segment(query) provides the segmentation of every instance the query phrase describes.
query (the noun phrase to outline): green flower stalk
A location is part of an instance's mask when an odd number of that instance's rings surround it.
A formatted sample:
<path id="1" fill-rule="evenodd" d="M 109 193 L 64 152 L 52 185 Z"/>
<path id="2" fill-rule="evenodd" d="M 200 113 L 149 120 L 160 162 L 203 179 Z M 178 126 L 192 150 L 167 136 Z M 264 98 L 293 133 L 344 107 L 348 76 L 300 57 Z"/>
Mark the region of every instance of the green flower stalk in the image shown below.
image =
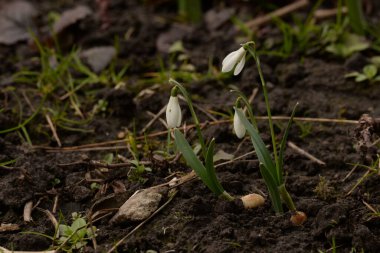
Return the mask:
<path id="1" fill-rule="evenodd" d="M 196 115 L 189 95 L 184 87 L 179 83 L 172 79 L 168 81 L 174 85 L 171 96 L 176 96 L 178 91 L 182 93 L 190 109 L 196 128 L 199 142 L 201 143 L 203 162 L 199 159 L 188 142 L 183 134 L 176 128 L 173 129 L 174 138 L 177 149 L 181 152 L 188 165 L 192 168 L 206 186 L 216 195 L 227 200 L 234 200 L 235 198 L 225 191 L 218 179 L 216 174 L 213 157 L 214 157 L 215 139 L 212 139 L 207 146 L 201 132 L 199 121 Z M 244 196 L 240 198 L 245 208 L 255 208 L 264 204 L 265 200 L 261 195 L 253 193 Z M 237 130 L 240 136 L 242 130 L 243 125 L 239 125 L 239 130 Z M 245 127 L 244 132 L 245 134 Z"/>
<path id="2" fill-rule="evenodd" d="M 274 160 L 273 160 L 271 155 L 260 136 L 253 116 L 251 107 L 248 101 L 241 93 L 237 91 L 239 96 L 236 103 L 238 105 L 239 101 L 243 101 L 248 109 L 252 123 L 246 117 L 242 109 L 237 106 L 234 107 L 235 113 L 239 119 L 240 123 L 244 126 L 251 137 L 252 143 L 260 162 L 260 172 L 267 186 L 273 207 L 276 213 L 283 213 L 282 201 L 283 201 L 294 214 L 293 216 L 303 214 L 304 219 L 292 219 L 297 221 L 302 220 L 301 224 L 306 218 L 305 214 L 297 210 L 293 201 L 285 186 L 285 182 L 283 176 L 283 160 L 287 137 L 291 126 L 297 104 L 294 108 L 289 121 L 280 145 L 278 150 L 269 102 L 269 98 L 266 83 L 261 69 L 260 60 L 255 47 L 255 43 L 252 41 L 244 44 L 242 46 L 239 50 L 243 49 L 247 52 L 251 54 L 256 64 L 258 71 L 264 96 L 267 112 L 272 144 Z M 223 66 L 227 62 L 231 65 L 235 64 L 236 68 L 240 63 L 237 63 L 237 59 L 240 62 L 244 61 L 238 57 L 232 59 L 236 62 L 228 62 L 228 60 L 232 58 L 230 53 L 223 62 Z M 233 55 L 237 55 L 237 51 L 233 51 Z M 239 56 L 243 54 L 245 58 L 245 53 L 240 52 Z M 234 68 L 229 68 L 227 69 L 231 70 Z"/>

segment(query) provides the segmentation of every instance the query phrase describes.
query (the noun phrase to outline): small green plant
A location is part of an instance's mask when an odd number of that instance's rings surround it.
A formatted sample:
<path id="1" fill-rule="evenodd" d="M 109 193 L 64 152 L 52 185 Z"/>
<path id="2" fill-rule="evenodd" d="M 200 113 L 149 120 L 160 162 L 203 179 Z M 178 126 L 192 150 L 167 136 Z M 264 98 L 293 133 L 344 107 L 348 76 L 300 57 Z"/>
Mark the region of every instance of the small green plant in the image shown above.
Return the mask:
<path id="1" fill-rule="evenodd" d="M 241 124 L 244 126 L 251 138 L 254 149 L 260 162 L 260 171 L 268 189 L 272 204 L 273 207 L 276 213 L 283 213 L 282 201 L 287 205 L 289 209 L 295 213 L 292 217 L 292 222 L 298 225 L 302 224 L 306 218 L 305 214 L 297 210 L 292 199 L 285 186 L 283 167 L 284 154 L 287 138 L 295 112 L 296 106 L 294 108 L 280 144 L 279 151 L 277 148 L 276 138 L 273 125 L 266 83 L 261 69 L 260 60 L 256 50 L 255 43 L 253 41 L 243 44 L 241 48 L 227 55 L 223 62 L 222 71 L 228 72 L 234 69 L 234 74 L 239 74 L 244 65 L 246 52 L 248 52 L 253 58 L 256 64 L 258 71 L 264 96 L 267 111 L 268 119 L 272 142 L 274 160 L 273 161 L 269 151 L 260 136 L 257 128 L 255 122 L 249 122 L 242 109 L 238 107 L 239 105 L 239 100 L 242 100 L 247 108 L 251 108 L 247 100 L 243 96 L 239 96 L 235 107 L 235 111 L 240 120 Z M 251 119 L 252 118 L 251 111 L 253 110 L 249 109 Z M 235 123 L 234 128 L 236 129 Z"/>
<path id="2" fill-rule="evenodd" d="M 172 90 L 169 102 L 167 106 L 166 115 L 167 123 L 170 130 L 174 135 L 175 146 L 182 154 L 187 163 L 195 172 L 206 186 L 217 196 L 230 201 L 236 199 L 224 190 L 216 175 L 214 160 L 215 139 L 213 138 L 207 145 L 202 135 L 198 118 L 194 110 L 192 102 L 188 93 L 185 88 L 181 84 L 171 78 L 169 81 L 174 86 Z M 177 92 L 181 92 L 183 96 L 184 96 L 190 110 L 193 120 L 195 124 L 200 148 L 200 152 L 203 162 L 201 160 L 196 154 L 197 152 L 190 145 L 183 134 L 175 127 L 180 127 L 182 116 L 177 97 Z M 245 208 L 254 208 L 264 204 L 264 198 L 258 194 L 253 193 L 243 196 L 240 198 Z"/>
<path id="3" fill-rule="evenodd" d="M 378 69 L 376 65 L 372 64 L 368 64 L 363 67 L 362 72 L 355 71 L 347 74 L 344 76 L 347 78 L 355 78 L 355 82 L 362 82 L 367 81 L 370 83 L 374 83 L 380 81 L 380 75 L 378 75 Z"/>
<path id="4" fill-rule="evenodd" d="M 232 200 L 233 198 L 229 193 L 225 191 L 217 178 L 213 161 L 215 141 L 213 138 L 207 147 L 201 132 L 198 118 L 195 112 L 189 95 L 186 90 L 181 84 L 171 78 L 169 82 L 174 85 L 171 93 L 171 97 L 167 109 L 167 118 L 168 126 L 173 129 L 176 148 L 181 152 L 189 166 L 193 169 L 207 187 L 215 194 L 228 200 Z M 198 139 L 201 147 L 201 154 L 204 160 L 204 163 L 198 158 L 182 133 L 176 128 L 180 125 L 182 117 L 178 102 L 177 95 L 178 91 L 180 91 L 186 99 L 196 127 Z"/>
<path id="5" fill-rule="evenodd" d="M 81 217 L 78 213 L 74 212 L 72 216 L 73 221 L 71 225 L 67 225 L 59 224 L 59 233 L 58 246 L 57 250 L 60 249 L 66 252 L 81 252 L 87 244 L 89 240 L 96 236 L 95 232 L 96 228 L 95 226 L 89 227 L 85 219 Z"/>
<path id="6" fill-rule="evenodd" d="M 362 51 L 369 48 L 370 44 L 362 35 L 365 27 L 364 23 L 365 23 L 364 19 L 361 13 L 361 1 L 353 0 L 347 0 L 347 4 L 350 13 L 348 18 L 343 18 L 342 11 L 343 7 L 342 0 L 339 0 L 337 9 L 336 24 L 325 24 L 322 29 L 321 43 L 325 45 L 326 51 L 343 58 L 345 58 L 351 55 L 356 52 Z M 351 32 L 348 28 L 349 23 L 355 32 Z M 356 9 L 360 7 L 360 10 Z"/>

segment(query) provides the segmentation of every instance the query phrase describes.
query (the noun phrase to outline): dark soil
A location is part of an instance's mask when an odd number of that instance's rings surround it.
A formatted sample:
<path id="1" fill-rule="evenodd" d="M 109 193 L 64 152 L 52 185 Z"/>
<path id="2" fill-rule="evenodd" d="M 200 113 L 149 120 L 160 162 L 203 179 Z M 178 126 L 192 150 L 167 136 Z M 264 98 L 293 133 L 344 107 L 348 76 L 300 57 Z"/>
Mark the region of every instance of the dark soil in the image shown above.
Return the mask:
<path id="1" fill-rule="evenodd" d="M 147 252 L 152 249 L 158 252 L 314 252 L 331 249 L 334 240 L 338 252 L 380 252 L 380 216 L 371 216 L 363 201 L 379 210 L 380 204 L 380 179 L 377 174 L 367 178 L 350 195 L 346 195 L 366 170 L 358 167 L 351 176 L 345 178 L 355 163 L 370 165 L 375 157 L 356 150 L 359 124 L 317 123 L 301 123 L 293 126 L 288 139 L 327 164 L 322 166 L 289 148 L 286 152 L 285 164 L 287 187 L 298 208 L 307 214 L 308 220 L 300 227 L 290 224 L 290 211 L 282 215 L 274 215 L 268 196 L 265 205 L 253 210 L 245 210 L 238 200 L 231 202 L 216 198 L 200 180 L 194 180 L 181 185 L 172 202 L 120 245 L 117 252 Z M 132 159 L 130 151 L 125 148 L 111 150 L 77 151 L 65 152 L 59 149 L 45 149 L 58 146 L 54 139 L 33 131 L 39 123 L 44 129 L 49 129 L 44 117 L 36 117 L 28 127 L 35 148 L 31 147 L 20 139 L 17 131 L 0 135 L 0 162 L 16 159 L 13 169 L 0 168 L 0 222 L 20 225 L 21 231 L 0 232 L 0 246 L 16 250 L 46 250 L 53 243 L 45 237 L 20 232 L 38 232 L 53 236 L 55 228 L 45 214 L 38 209 L 32 211 L 33 222 L 23 222 L 23 208 L 28 201 L 39 202 L 39 208 L 52 210 L 55 196 L 59 196 L 56 217 L 61 213 L 66 221 L 70 221 L 71 213 L 76 211 L 86 216 L 95 202 L 110 196 L 120 205 L 137 190 L 167 182 L 165 178 L 175 172 L 182 175 L 191 171 L 181 160 L 165 161 L 158 158 L 152 151 L 165 149 L 166 134 L 149 139 L 152 148 L 141 152 L 141 160 L 150 162 L 151 171 L 132 178 L 129 166 L 100 171 L 88 161 L 101 160 L 110 152 Z M 191 26 L 176 25 L 176 6 L 168 1 L 149 1 L 144 5 L 137 1 L 111 1 L 108 9 L 109 27 L 100 31 L 101 21 L 95 14 L 80 22 L 80 33 L 71 40 L 82 48 L 113 45 L 115 35 L 124 36 L 128 29 L 134 30 L 127 41 L 121 38 L 118 64 L 132 63 L 126 73 L 126 87 L 120 92 L 105 86 L 96 90 L 96 98 L 109 101 L 106 113 L 97 115 L 88 127 L 93 133 L 81 133 L 58 130 L 64 147 L 117 140 L 119 132 L 136 127 L 137 132 L 144 127 L 151 118 L 146 111 L 157 113 L 167 103 L 170 87 L 167 83 L 158 85 L 152 96 L 134 99 L 141 90 L 150 86 L 137 84 L 148 73 L 159 71 L 158 55 L 169 63 L 169 55 L 159 50 L 159 40 L 182 40 L 190 61 L 197 71 L 204 74 L 208 71 L 209 56 L 218 70 L 224 56 L 239 46 L 234 40 L 238 33 L 229 20 L 211 31 L 206 24 Z M 263 73 L 268 83 L 273 115 L 289 115 L 296 101 L 300 103 L 296 115 L 300 117 L 359 119 L 363 114 L 380 115 L 378 100 L 380 96 L 380 86 L 356 83 L 343 77 L 348 71 L 361 70 L 363 55 L 357 54 L 346 60 L 338 59 L 324 55 L 296 56 L 286 59 L 262 56 Z M 248 96 L 259 85 L 258 73 L 251 59 L 240 76 L 222 80 L 211 77 L 184 83 L 194 97 L 194 103 L 206 110 L 230 113 L 236 97 L 229 92 L 229 85 L 235 85 Z M 1 70 L 0 105 L 6 110 L 0 114 L 1 130 L 17 125 L 18 120 L 12 110 L 17 105 L 7 89 L 13 85 L 21 98 L 22 91 L 28 91 L 30 87 L 8 81 L 11 75 L 24 67 L 33 67 L 31 58 L 38 55 L 34 48 L 22 42 L 13 45 L 0 47 Z M 253 154 L 242 161 L 218 167 L 217 174 L 226 190 L 237 197 L 253 192 L 268 192 L 260 174 L 256 158 Z M 236 152 L 240 142 L 233 134 L 231 124 L 221 123 L 203 128 L 206 138 L 216 137 L 217 150 L 222 149 L 237 156 L 253 150 L 247 137 Z M 105 252 L 138 224 L 110 225 L 108 216 L 95 223 L 97 230 L 97 252 Z M 48 18 L 42 14 L 53 10 L 60 12 L 81 2 L 96 11 L 96 1 L 67 1 L 64 5 L 59 1 L 33 1 L 40 14 L 35 22 L 42 27 Z M 235 8 L 238 15 L 259 12 L 247 3 L 226 1 L 226 7 Z M 252 104 L 257 115 L 266 115 L 261 89 Z M 165 127 L 158 120 L 147 130 L 146 134 L 164 131 Z M 265 142 L 270 144 L 266 121 L 260 121 L 259 126 Z M 91 181 L 87 180 L 89 175 L 100 182 L 101 189 L 91 189 Z M 191 125 L 190 112 L 183 103 L 184 120 Z M 275 121 L 279 138 L 286 123 L 282 121 Z M 114 194 L 117 183 L 125 186 L 125 191 Z M 216 4 L 204 7 L 209 11 L 219 9 L 222 5 Z M 202 123 L 211 119 L 198 111 Z M 90 241 L 84 251 L 93 252 L 93 245 Z M 25 115 L 31 115 L 32 111 L 25 102 Z M 311 125 L 311 132 L 300 131 Z M 38 107 L 38 97 L 31 102 Z M 167 35 L 171 29 L 174 35 Z M 107 147 L 118 146 L 121 142 Z"/>

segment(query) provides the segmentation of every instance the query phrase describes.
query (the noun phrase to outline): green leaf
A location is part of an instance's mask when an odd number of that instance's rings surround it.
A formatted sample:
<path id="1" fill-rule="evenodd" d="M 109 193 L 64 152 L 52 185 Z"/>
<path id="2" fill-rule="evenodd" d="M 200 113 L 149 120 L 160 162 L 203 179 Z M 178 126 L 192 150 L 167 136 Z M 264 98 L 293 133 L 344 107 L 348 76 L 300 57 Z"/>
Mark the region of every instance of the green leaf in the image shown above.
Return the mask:
<path id="1" fill-rule="evenodd" d="M 78 218 L 74 220 L 71 226 L 71 229 L 74 231 L 78 229 L 86 226 L 86 221 L 82 218 Z"/>
<path id="2" fill-rule="evenodd" d="M 351 72 L 345 75 L 345 79 L 346 78 L 356 77 L 361 74 L 357 71 L 353 71 L 355 72 Z"/>
<path id="3" fill-rule="evenodd" d="M 244 114 L 240 108 L 235 108 L 236 112 L 240 118 L 247 131 L 251 137 L 252 143 L 253 145 L 259 160 L 264 166 L 275 180 L 276 184 L 277 185 L 281 185 L 280 184 L 276 175 L 277 174 L 276 169 L 276 167 L 273 161 L 269 152 L 261 138 L 258 132 L 253 126 L 247 119 Z"/>
<path id="4" fill-rule="evenodd" d="M 216 194 L 219 194 L 219 189 L 215 188 L 212 182 L 209 177 L 208 178 L 207 172 L 205 167 L 199 159 L 194 153 L 191 147 L 187 141 L 184 136 L 178 129 L 174 129 L 175 142 L 177 149 L 181 152 L 187 163 L 196 173 L 207 187 Z"/>
<path id="5" fill-rule="evenodd" d="M 218 179 L 216 175 L 213 158 L 215 142 L 215 139 L 212 139 L 208 147 L 206 155 L 205 167 L 206 167 L 207 174 L 213 186 L 213 188 L 217 190 L 218 192 L 217 194 L 218 196 L 224 192 L 224 190 Z"/>
<path id="6" fill-rule="evenodd" d="M 289 120 L 286 128 L 280 145 L 279 158 L 279 166 L 278 171 L 277 169 L 279 182 L 281 185 L 283 182 L 283 159 L 287 140 L 290 129 L 292 124 L 296 109 L 298 105 L 298 102 L 297 102 L 293 109 L 291 116 Z"/>
<path id="7" fill-rule="evenodd" d="M 377 72 L 378 71 L 376 66 L 372 64 L 370 64 L 365 66 L 364 66 L 363 70 L 363 74 L 367 76 L 369 78 L 367 79 L 372 79 L 376 76 Z"/>
<path id="8" fill-rule="evenodd" d="M 260 163 L 260 171 L 263 178 L 267 186 L 272 204 L 274 209 L 276 213 L 283 213 L 282 203 L 281 201 L 281 197 L 278 190 L 278 186 L 276 185 L 276 181 L 262 163 Z"/>
<path id="9" fill-rule="evenodd" d="M 362 82 L 368 80 L 368 77 L 365 75 L 360 73 L 360 74 L 356 76 L 355 81 L 358 82 Z"/>

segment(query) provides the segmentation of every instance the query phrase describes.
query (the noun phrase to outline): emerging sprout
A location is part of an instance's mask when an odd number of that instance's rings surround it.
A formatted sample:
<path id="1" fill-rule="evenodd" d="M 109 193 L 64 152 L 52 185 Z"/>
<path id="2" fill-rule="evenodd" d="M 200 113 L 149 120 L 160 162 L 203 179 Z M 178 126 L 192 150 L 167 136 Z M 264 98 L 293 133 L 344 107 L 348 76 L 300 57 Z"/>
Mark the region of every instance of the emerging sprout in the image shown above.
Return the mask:
<path id="1" fill-rule="evenodd" d="M 255 208 L 263 205 L 265 201 L 264 197 L 261 196 L 261 195 L 254 193 L 246 195 L 242 197 L 241 196 L 241 201 L 242 201 L 245 208 L 248 209 Z"/>
<path id="2" fill-rule="evenodd" d="M 245 62 L 246 50 L 245 51 L 244 47 L 240 47 L 239 49 L 228 54 L 224 59 L 222 63 L 222 72 L 229 72 L 233 69 L 235 68 L 234 73 L 234 75 L 238 75 L 242 70 L 244 66 Z"/>
<path id="3" fill-rule="evenodd" d="M 166 121 L 169 129 L 177 127 L 179 127 L 181 123 L 182 119 L 182 115 L 177 94 L 177 87 L 174 87 L 171 92 L 171 94 L 166 110 Z"/>
<path id="4" fill-rule="evenodd" d="M 241 120 L 239 116 L 236 112 L 236 109 L 235 112 L 233 122 L 234 131 L 237 137 L 240 139 L 244 137 L 246 132 L 246 129 Z"/>

